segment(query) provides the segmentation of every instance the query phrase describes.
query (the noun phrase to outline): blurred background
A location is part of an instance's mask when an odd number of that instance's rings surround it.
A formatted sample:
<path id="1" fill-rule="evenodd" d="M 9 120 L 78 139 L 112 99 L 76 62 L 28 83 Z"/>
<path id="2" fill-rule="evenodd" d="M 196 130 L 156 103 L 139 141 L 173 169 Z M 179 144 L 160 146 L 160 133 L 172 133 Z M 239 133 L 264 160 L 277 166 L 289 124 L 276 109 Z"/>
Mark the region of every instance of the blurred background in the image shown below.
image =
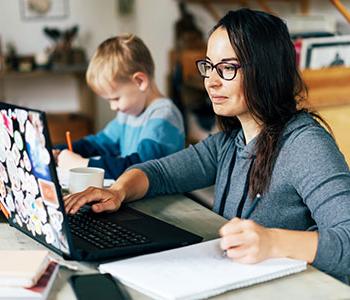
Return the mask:
<path id="1" fill-rule="evenodd" d="M 293 1 L 277 1 L 192 0 L 185 1 L 167 0 L 0 0 L 0 100 L 47 111 L 52 139 L 54 143 L 64 142 L 65 129 L 71 129 L 73 140 L 102 128 L 115 114 L 109 110 L 108 103 L 97 98 L 86 86 L 85 77 L 87 62 L 98 45 L 106 38 L 126 32 L 134 33 L 143 39 L 151 51 L 156 65 L 156 80 L 163 93 L 172 97 L 183 113 L 186 121 L 187 143 L 193 143 L 216 131 L 215 119 L 201 79 L 197 75 L 194 62 L 205 55 L 205 45 L 208 31 L 227 10 L 245 7 L 273 12 L 283 18 L 287 23 L 298 54 L 298 61 L 303 76 L 309 86 L 310 100 L 308 105 L 320 111 L 333 128 L 336 139 L 348 162 L 350 161 L 350 141 L 348 133 L 350 126 L 350 1 L 305 0 Z"/>

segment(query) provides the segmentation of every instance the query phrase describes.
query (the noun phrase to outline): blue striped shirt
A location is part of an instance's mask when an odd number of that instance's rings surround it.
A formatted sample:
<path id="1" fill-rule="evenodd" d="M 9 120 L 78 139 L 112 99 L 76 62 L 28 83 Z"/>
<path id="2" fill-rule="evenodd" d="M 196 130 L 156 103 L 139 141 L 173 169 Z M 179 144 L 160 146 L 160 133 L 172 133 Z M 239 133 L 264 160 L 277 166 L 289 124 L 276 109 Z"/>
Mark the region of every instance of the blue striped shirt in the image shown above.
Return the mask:
<path id="1" fill-rule="evenodd" d="M 106 127 L 96 134 L 87 136 L 80 140 L 73 143 L 73 151 L 81 155 L 86 158 L 90 158 L 88 166 L 105 168 L 105 177 L 115 179 L 125 170 L 131 165 L 149 160 L 163 157 L 176 152 L 184 148 L 185 140 L 183 120 L 182 116 L 180 112 L 170 99 L 164 98 L 160 98 L 151 103 L 144 112 L 137 116 L 130 115 L 120 112 L 117 113 L 116 117 L 107 124 Z"/>

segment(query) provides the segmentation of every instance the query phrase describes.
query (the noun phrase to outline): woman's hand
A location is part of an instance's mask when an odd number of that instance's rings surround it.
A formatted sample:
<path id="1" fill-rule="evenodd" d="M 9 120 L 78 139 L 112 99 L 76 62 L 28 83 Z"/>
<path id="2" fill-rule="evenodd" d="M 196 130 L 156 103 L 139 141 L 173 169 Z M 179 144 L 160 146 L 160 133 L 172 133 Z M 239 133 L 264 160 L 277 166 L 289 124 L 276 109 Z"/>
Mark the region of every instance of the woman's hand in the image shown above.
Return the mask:
<path id="1" fill-rule="evenodd" d="M 84 158 L 78 154 L 68 150 L 62 150 L 59 154 L 57 158 L 57 164 L 60 168 L 68 170 L 69 169 L 79 167 L 87 167 L 88 165 L 88 159 Z"/>
<path id="2" fill-rule="evenodd" d="M 316 256 L 318 245 L 319 234 L 315 231 L 304 231 L 290 230 L 275 228 L 267 228 L 260 225 L 251 220 L 243 220 L 238 218 L 234 218 L 223 226 L 220 230 L 220 234 L 222 237 L 220 247 L 226 252 L 227 256 L 237 262 L 244 263 L 257 263 L 266 259 L 271 258 L 286 257 L 303 260 L 308 263 L 312 263 Z"/>
<path id="3" fill-rule="evenodd" d="M 222 250 L 226 251 L 226 255 L 231 258 L 236 262 L 252 264 L 257 263 L 268 258 L 275 257 L 274 252 L 274 244 L 273 231 L 258 224 L 250 220 L 243 220 L 238 218 L 234 218 L 223 226 L 220 230 L 220 234 L 222 237 L 220 247 L 221 245 Z"/>
<path id="4" fill-rule="evenodd" d="M 82 206 L 88 203 L 94 202 L 91 207 L 93 211 L 97 213 L 105 211 L 109 212 L 118 210 L 120 207 L 122 202 L 125 198 L 125 193 L 120 190 L 110 189 L 105 189 L 93 187 L 90 187 L 84 191 L 77 193 L 68 195 L 64 197 L 65 209 L 67 214 L 73 214 L 77 212 Z"/>

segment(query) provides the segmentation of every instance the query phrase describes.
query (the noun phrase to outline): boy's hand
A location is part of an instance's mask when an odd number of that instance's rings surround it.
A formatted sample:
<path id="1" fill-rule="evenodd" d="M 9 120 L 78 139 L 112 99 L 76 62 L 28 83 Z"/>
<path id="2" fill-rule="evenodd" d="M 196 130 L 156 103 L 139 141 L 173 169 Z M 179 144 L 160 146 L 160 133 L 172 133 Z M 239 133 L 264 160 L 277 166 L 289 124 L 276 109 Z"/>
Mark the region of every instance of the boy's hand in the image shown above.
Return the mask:
<path id="1" fill-rule="evenodd" d="M 64 200 L 66 213 L 73 214 L 77 212 L 82 206 L 88 203 L 95 202 L 91 207 L 94 212 L 99 213 L 97 212 L 109 211 L 109 212 L 118 210 L 120 207 L 122 202 L 125 198 L 125 194 L 121 191 L 113 189 L 105 189 L 93 187 L 89 187 L 84 191 L 77 193 L 68 195 L 64 197 Z"/>
<path id="2" fill-rule="evenodd" d="M 237 262 L 250 264 L 259 262 L 272 257 L 275 257 L 274 250 L 274 237 L 271 229 L 262 226 L 250 220 L 243 220 L 238 218 L 234 218 L 226 223 L 220 230 L 220 234 L 222 237 L 220 245 L 222 250 L 226 251 L 227 256 Z"/>
<path id="3" fill-rule="evenodd" d="M 62 150 L 57 149 L 53 149 L 52 151 L 56 166 L 58 163 L 58 157 L 61 151 Z"/>
<path id="4" fill-rule="evenodd" d="M 69 169 L 79 167 L 87 167 L 89 159 L 84 158 L 78 154 L 75 153 L 68 150 L 62 150 L 58 156 L 57 160 L 57 164 L 60 168 L 68 170 Z"/>

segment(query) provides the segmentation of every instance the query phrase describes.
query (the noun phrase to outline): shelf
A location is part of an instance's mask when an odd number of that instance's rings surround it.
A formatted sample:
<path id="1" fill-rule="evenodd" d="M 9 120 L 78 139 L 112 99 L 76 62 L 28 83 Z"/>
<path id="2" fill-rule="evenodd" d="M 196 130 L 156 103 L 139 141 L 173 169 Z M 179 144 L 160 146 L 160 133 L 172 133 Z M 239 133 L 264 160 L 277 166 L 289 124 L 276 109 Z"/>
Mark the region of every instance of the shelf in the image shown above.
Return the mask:
<path id="1" fill-rule="evenodd" d="M 71 66 L 56 68 L 48 70 L 37 70 L 25 72 L 11 71 L 6 71 L 0 72 L 0 81 L 9 80 L 23 79 L 28 80 L 44 78 L 51 76 L 55 77 L 58 76 L 71 76 L 78 86 L 78 92 L 80 112 L 84 115 L 92 119 L 95 117 L 95 104 L 94 95 L 88 86 L 87 86 L 85 77 L 86 67 L 85 65 L 77 65 L 75 66 Z"/>
<path id="2" fill-rule="evenodd" d="M 245 0 L 214 0 L 216 1 L 210 0 L 185 0 L 185 2 L 199 4 L 203 6 L 213 18 L 217 21 L 222 17 L 219 13 L 214 6 L 214 4 L 230 4 L 237 3 L 244 7 L 249 7 L 249 2 L 251 1 Z M 343 3 L 339 0 L 328 0 L 339 12 L 350 23 L 350 14 L 348 10 Z M 310 0 L 277 0 L 283 2 L 298 2 L 300 7 L 301 14 L 305 15 L 309 14 Z M 267 12 L 274 14 L 276 13 L 269 5 L 268 0 L 256 0 L 257 4 L 259 5 L 261 9 Z"/>
<path id="3" fill-rule="evenodd" d="M 62 68 L 58 68 L 50 70 L 40 70 L 40 69 L 32 71 L 25 72 L 11 71 L 6 71 L 0 72 L 0 79 L 6 79 L 27 78 L 33 78 L 46 76 L 57 75 L 85 75 L 86 69 L 86 67 L 80 66 L 71 66 L 73 67 Z"/>
<path id="4" fill-rule="evenodd" d="M 190 3 L 198 4 L 204 7 L 213 18 L 217 21 L 222 17 L 215 7 L 214 5 L 221 4 L 236 4 L 236 3 L 242 6 L 243 7 L 249 7 L 249 2 L 251 2 L 252 1 L 244 0 L 214 0 L 216 1 L 210 0 L 185 0 L 185 2 Z M 310 0 L 279 0 L 277 1 L 286 2 L 298 2 L 300 6 L 301 15 L 302 14 L 306 15 L 309 11 L 309 6 Z M 276 13 L 271 8 L 267 0 L 258 0 L 256 1 L 262 10 L 274 14 Z"/>
<path id="5" fill-rule="evenodd" d="M 94 94 L 88 86 L 85 78 L 86 66 L 78 65 L 76 66 L 72 66 L 56 68 L 51 70 L 36 70 L 27 72 L 7 71 L 0 72 L 0 92 L 2 98 L 6 99 L 6 94 L 4 86 L 7 81 L 13 82 L 16 86 L 20 87 L 21 82 L 35 83 L 42 82 L 39 80 L 51 77 L 55 81 L 60 82 L 58 78 L 62 76 L 68 77 L 68 81 L 73 81 L 77 91 L 77 98 L 79 108 L 79 112 L 55 113 L 47 113 L 47 117 L 52 144 L 58 144 L 65 143 L 65 131 L 70 130 L 73 134 L 72 139 L 78 139 L 89 134 L 93 133 L 95 116 L 96 111 L 95 106 L 95 98 Z M 60 87 L 57 83 L 58 90 Z"/>
<path id="6" fill-rule="evenodd" d="M 320 108 L 336 106 L 347 104 L 350 104 L 350 68 L 340 67 L 336 67 L 332 68 L 328 68 L 316 70 L 305 70 L 301 73 L 306 83 L 309 90 L 309 100 L 310 106 L 317 109 Z"/>

